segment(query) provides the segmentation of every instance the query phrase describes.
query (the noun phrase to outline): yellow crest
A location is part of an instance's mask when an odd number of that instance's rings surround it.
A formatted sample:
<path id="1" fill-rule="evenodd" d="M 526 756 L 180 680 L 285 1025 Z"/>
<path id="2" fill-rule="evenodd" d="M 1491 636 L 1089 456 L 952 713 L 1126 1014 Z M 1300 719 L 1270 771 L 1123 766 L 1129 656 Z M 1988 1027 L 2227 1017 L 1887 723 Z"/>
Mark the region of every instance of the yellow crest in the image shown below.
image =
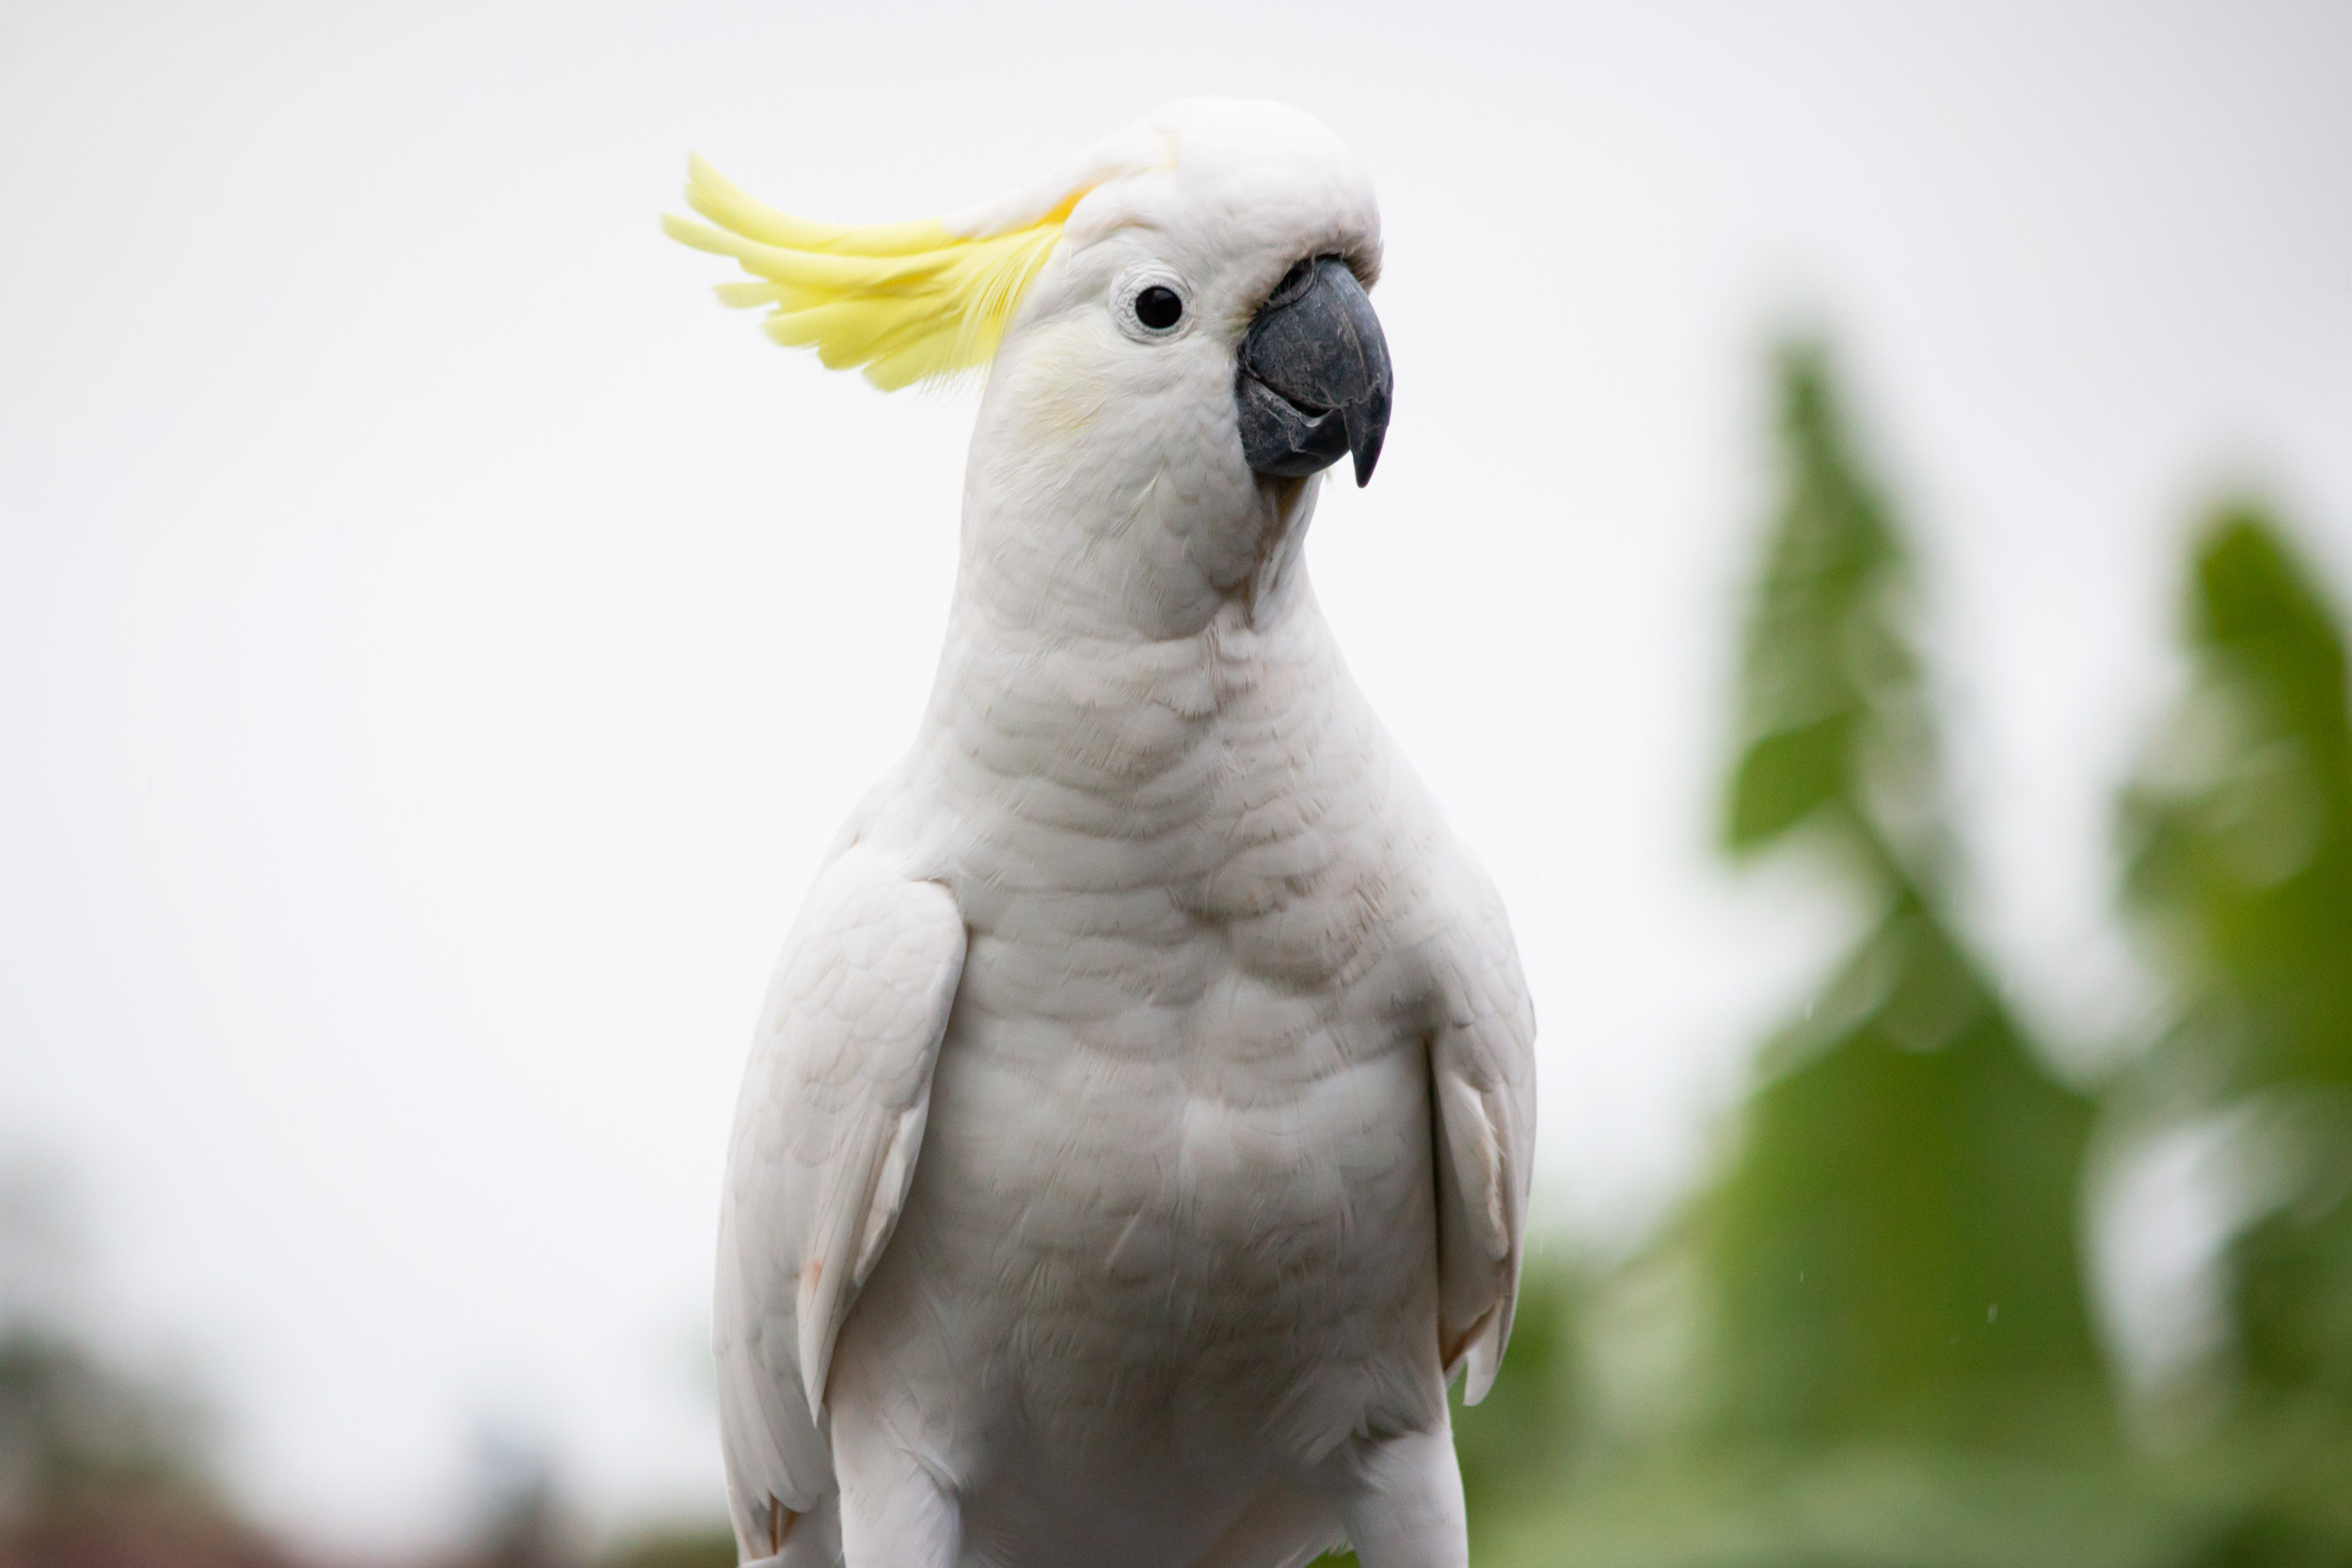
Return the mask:
<path id="1" fill-rule="evenodd" d="M 994 232 L 961 233 L 936 220 L 863 227 L 824 225 L 790 216 L 755 201 L 697 156 L 690 159 L 689 203 L 717 229 L 673 216 L 662 219 L 666 233 L 687 245 L 735 259 L 759 281 L 719 285 L 720 301 L 733 308 L 771 308 L 764 330 L 787 346 L 814 346 L 827 368 L 865 367 L 866 377 L 884 391 L 980 367 L 991 358 L 1020 299 L 1047 260 L 1086 187 L 1071 190 L 1050 208 Z"/>

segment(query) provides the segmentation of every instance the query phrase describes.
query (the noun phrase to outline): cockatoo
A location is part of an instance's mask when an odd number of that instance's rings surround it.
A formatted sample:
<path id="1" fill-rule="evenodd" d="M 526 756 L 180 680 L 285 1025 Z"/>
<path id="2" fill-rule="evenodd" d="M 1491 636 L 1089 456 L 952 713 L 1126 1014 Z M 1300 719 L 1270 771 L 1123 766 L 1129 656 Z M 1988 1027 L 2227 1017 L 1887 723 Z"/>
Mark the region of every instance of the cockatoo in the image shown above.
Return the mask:
<path id="1" fill-rule="evenodd" d="M 1377 209 L 1364 170 L 1322 124 L 1277 104 L 1200 101 L 1170 105 L 1013 197 L 942 221 L 842 229 L 774 213 L 695 161 L 676 239 L 742 263 L 726 303 L 769 308 L 768 332 L 885 387 L 985 370 L 962 499 L 960 568 L 935 684 L 912 748 L 841 829 L 789 935 L 751 1051 L 726 1166 L 714 1320 L 723 1444 L 734 1526 L 744 1560 L 801 1568 L 1279 1568 L 1349 1541 L 1368 1568 L 1459 1568 L 1467 1547 L 1445 1389 L 1459 1370 L 1482 1398 L 1504 1351 L 1520 1265 L 1534 1123 L 1533 1016 L 1502 907 L 1352 682 L 1309 584 L 1301 548 L 1325 467 L 1343 457 L 1368 481 L 1391 414 L 1391 366 L 1367 292 L 1381 261 Z"/>

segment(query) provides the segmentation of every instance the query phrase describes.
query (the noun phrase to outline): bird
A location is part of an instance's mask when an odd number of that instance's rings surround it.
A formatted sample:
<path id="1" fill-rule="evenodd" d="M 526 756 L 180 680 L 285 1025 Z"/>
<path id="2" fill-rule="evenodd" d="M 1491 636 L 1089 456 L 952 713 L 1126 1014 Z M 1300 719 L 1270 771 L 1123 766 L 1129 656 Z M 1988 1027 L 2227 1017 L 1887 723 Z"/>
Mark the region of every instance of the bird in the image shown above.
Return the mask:
<path id="1" fill-rule="evenodd" d="M 1394 370 L 1370 294 L 1383 257 L 1379 213 L 1365 167 L 1322 122 L 1276 103 L 1200 99 L 1168 105 L 1006 198 L 937 221 L 836 227 L 768 209 L 695 158 L 675 239 L 740 263 L 723 303 L 765 310 L 767 334 L 884 388 L 980 379 L 963 492 L 956 583 L 933 686 L 912 745 L 842 825 L 790 929 L 753 1037 L 724 1169 L 713 1331 L 728 1498 L 740 1560 L 770 1568 L 1287 1568 L 1350 1543 L 1366 1568 L 1461 1568 L 1468 1547 L 1447 1389 L 1484 1398 L 1507 1345 L 1521 1262 L 1534 1130 L 1534 1016 L 1503 904 L 1349 676 L 1301 553 L 1326 471 L 1344 460 L 1368 483 L 1391 421 Z"/>

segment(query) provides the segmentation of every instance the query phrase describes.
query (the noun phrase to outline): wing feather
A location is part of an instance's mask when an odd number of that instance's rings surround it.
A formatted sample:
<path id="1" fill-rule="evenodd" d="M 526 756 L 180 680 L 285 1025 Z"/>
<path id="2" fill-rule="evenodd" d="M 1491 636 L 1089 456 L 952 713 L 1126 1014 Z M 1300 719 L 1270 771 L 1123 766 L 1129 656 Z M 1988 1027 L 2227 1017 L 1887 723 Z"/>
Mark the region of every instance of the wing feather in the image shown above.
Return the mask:
<path id="1" fill-rule="evenodd" d="M 835 1486 L 823 1424 L 826 1380 L 839 1330 L 887 1245 L 911 1183 L 928 1113 L 932 1070 L 961 973 L 966 932 L 951 895 L 940 885 L 907 879 L 878 851 L 853 843 L 820 874 L 787 942 L 754 1043 L 739 1101 L 722 1212 L 715 1323 L 723 1430 L 735 1526 L 746 1560 L 776 1555 L 797 1518 L 819 1508 Z"/>
<path id="2" fill-rule="evenodd" d="M 1482 869 L 1460 853 L 1454 870 L 1454 908 L 1439 976 L 1439 1015 L 1431 1041 L 1431 1087 L 1438 1142 L 1441 1351 L 1449 1378 L 1467 1363 L 1466 1402 L 1478 1403 L 1490 1388 L 1508 1339 L 1520 1269 L 1534 1136 L 1534 1017 L 1502 901 Z"/>

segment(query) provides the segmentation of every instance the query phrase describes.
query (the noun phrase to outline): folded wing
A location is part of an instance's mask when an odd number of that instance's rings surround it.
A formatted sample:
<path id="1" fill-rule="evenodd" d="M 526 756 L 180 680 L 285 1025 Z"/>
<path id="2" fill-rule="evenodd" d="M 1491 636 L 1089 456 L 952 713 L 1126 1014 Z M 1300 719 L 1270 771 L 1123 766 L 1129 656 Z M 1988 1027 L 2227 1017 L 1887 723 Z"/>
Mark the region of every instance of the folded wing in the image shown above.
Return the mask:
<path id="1" fill-rule="evenodd" d="M 1441 949 L 1438 1021 L 1431 1045 L 1431 1085 L 1438 1132 L 1441 1354 L 1449 1378 L 1467 1361 L 1465 1400 L 1476 1404 L 1491 1386 L 1508 1339 L 1520 1269 L 1534 1132 L 1534 1015 L 1502 900 L 1482 870 L 1459 853 L 1452 876 L 1452 920 Z"/>
<path id="2" fill-rule="evenodd" d="M 962 967 L 966 932 L 951 895 L 939 884 L 907 879 L 882 855 L 853 843 L 820 874 L 787 941 L 755 1040 L 739 1101 L 722 1209 L 714 1327 L 723 1434 L 735 1527 L 746 1560 L 783 1553 L 803 1515 L 830 1513 L 834 1481 L 823 1429 L 826 1379 L 839 1328 L 886 1245 L 903 1205 L 920 1148 L 934 1067 Z"/>

